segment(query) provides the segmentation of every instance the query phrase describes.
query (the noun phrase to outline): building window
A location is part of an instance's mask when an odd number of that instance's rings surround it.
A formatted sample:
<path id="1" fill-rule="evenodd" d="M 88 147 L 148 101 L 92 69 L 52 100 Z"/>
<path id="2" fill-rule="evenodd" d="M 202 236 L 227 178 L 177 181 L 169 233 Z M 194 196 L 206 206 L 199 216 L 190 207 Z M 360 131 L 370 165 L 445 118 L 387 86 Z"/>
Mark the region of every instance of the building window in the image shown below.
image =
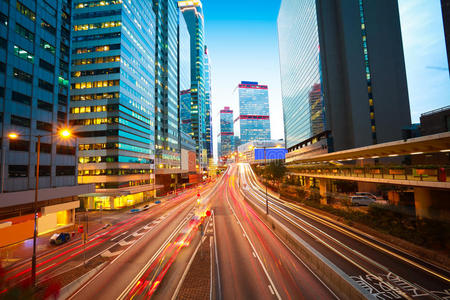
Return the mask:
<path id="1" fill-rule="evenodd" d="M 9 150 L 14 151 L 21 151 L 28 152 L 29 150 L 29 145 L 30 145 L 29 141 L 21 140 L 10 140 L 9 145 Z"/>
<path id="2" fill-rule="evenodd" d="M 121 83 L 120 82 L 119 80 L 106 80 L 104 81 L 84 82 L 72 84 L 72 89 L 82 89 L 97 88 L 106 87 L 117 86 Z"/>
<path id="3" fill-rule="evenodd" d="M 71 101 L 89 101 L 93 100 L 112 99 L 118 99 L 119 97 L 119 93 L 100 93 L 96 94 L 92 94 L 76 95 L 72 95 L 71 97 Z"/>
<path id="4" fill-rule="evenodd" d="M 35 21 L 36 17 L 35 13 L 30 9 L 18 1 L 17 0 L 16 5 L 17 10 L 25 16 L 29 18 L 30 20 Z"/>
<path id="5" fill-rule="evenodd" d="M 39 66 L 44 69 L 52 73 L 54 73 L 55 69 L 55 66 L 42 59 L 40 59 L 39 62 Z"/>
<path id="6" fill-rule="evenodd" d="M 5 73 L 6 71 L 6 64 L 2 62 L 0 62 L 0 73 Z"/>
<path id="7" fill-rule="evenodd" d="M 75 167 L 73 166 L 56 166 L 56 176 L 74 176 L 75 174 Z"/>
<path id="8" fill-rule="evenodd" d="M 111 74 L 120 73 L 120 68 L 106 68 L 108 69 L 103 69 L 89 70 L 72 72 L 72 76 L 74 77 L 87 76 L 91 76 L 100 75 Z"/>
<path id="9" fill-rule="evenodd" d="M 98 46 L 87 48 L 78 48 L 74 49 L 72 53 L 75 54 L 80 54 L 94 52 L 103 52 L 113 50 L 119 50 L 120 48 L 120 44 L 111 44 L 113 45 L 108 45 Z"/>
<path id="10" fill-rule="evenodd" d="M 44 20 L 41 20 L 41 27 L 45 30 L 53 35 L 57 34 L 56 33 L 56 28 L 52 26 Z"/>
<path id="11" fill-rule="evenodd" d="M 8 167 L 8 171 L 9 177 L 27 177 L 28 175 L 28 166 L 26 165 L 9 165 Z"/>
<path id="12" fill-rule="evenodd" d="M 51 123 L 44 122 L 40 121 L 36 121 L 36 128 L 40 130 L 51 132 L 53 131 L 53 127 Z"/>
<path id="13" fill-rule="evenodd" d="M 122 3 L 122 0 L 115 0 L 105 1 L 101 0 L 103 1 L 87 1 L 82 3 L 76 4 L 75 9 L 78 9 L 88 7 L 93 7 L 104 6 L 120 4 Z"/>
<path id="14" fill-rule="evenodd" d="M 39 168 L 39 177 L 46 177 L 51 176 L 51 166 L 46 166 L 40 165 Z M 36 177 L 36 166 L 34 167 L 35 175 Z"/>
<path id="15" fill-rule="evenodd" d="M 16 33 L 20 35 L 26 39 L 32 42 L 34 42 L 34 33 L 17 23 L 16 24 L 15 29 Z"/>
<path id="16" fill-rule="evenodd" d="M 111 21 L 109 22 L 95 23 L 91 24 L 87 24 L 75 25 L 74 27 L 74 31 L 78 31 L 91 30 L 106 28 L 120 27 L 121 25 L 121 21 Z"/>
<path id="17" fill-rule="evenodd" d="M 46 102 L 42 100 L 38 100 L 38 108 L 46 111 L 53 112 L 53 104 L 49 103 Z"/>
<path id="18" fill-rule="evenodd" d="M 8 16 L 0 12 L 0 24 L 3 24 L 4 26 L 8 26 Z"/>
<path id="19" fill-rule="evenodd" d="M 76 151 L 76 148 L 71 146 L 59 145 L 57 145 L 56 148 L 56 152 L 57 154 L 68 155 L 75 155 Z"/>
<path id="20" fill-rule="evenodd" d="M 67 115 L 65 112 L 58 111 L 57 115 L 58 123 L 64 124 L 66 123 Z"/>
<path id="21" fill-rule="evenodd" d="M 40 148 L 40 152 L 45 153 L 51 153 L 52 149 L 52 145 L 51 144 L 43 143 L 41 141 Z M 35 150 L 37 153 L 37 143 L 35 143 Z"/>
<path id="22" fill-rule="evenodd" d="M 23 49 L 16 45 L 14 45 L 14 54 L 20 58 L 21 58 L 28 61 L 28 62 L 33 63 L 34 61 L 34 55 L 31 53 Z"/>
<path id="23" fill-rule="evenodd" d="M 67 104 L 67 102 L 68 96 L 62 94 L 58 94 L 58 104 L 64 106 L 68 105 Z"/>
<path id="24" fill-rule="evenodd" d="M 40 47 L 49 52 L 53 54 L 57 53 L 56 52 L 56 50 L 55 46 L 54 46 L 42 39 L 40 41 Z"/>
<path id="25" fill-rule="evenodd" d="M 28 105 L 31 105 L 32 99 L 32 97 L 15 91 L 12 91 L 12 95 L 11 100 L 17 102 Z"/>
<path id="26" fill-rule="evenodd" d="M 11 125 L 14 125 L 29 128 L 31 124 L 30 119 L 21 117 L 20 116 L 12 115 L 11 116 Z"/>
<path id="27" fill-rule="evenodd" d="M 16 79 L 29 83 L 32 83 L 33 79 L 33 76 L 30 74 L 19 69 L 15 68 L 13 70 L 13 74 Z"/>
<path id="28" fill-rule="evenodd" d="M 106 57 L 89 58 L 83 59 L 73 60 L 72 64 L 75 65 L 95 64 L 105 63 L 116 62 L 120 62 L 120 56 L 108 56 Z"/>
<path id="29" fill-rule="evenodd" d="M 50 92 L 53 92 L 54 90 L 54 85 L 53 85 L 50 83 L 44 80 L 40 79 L 39 80 L 39 84 L 38 82 L 39 87 Z"/>
<path id="30" fill-rule="evenodd" d="M 0 48 L 5 49 L 6 49 L 7 45 L 7 40 L 3 38 L 0 37 Z"/>

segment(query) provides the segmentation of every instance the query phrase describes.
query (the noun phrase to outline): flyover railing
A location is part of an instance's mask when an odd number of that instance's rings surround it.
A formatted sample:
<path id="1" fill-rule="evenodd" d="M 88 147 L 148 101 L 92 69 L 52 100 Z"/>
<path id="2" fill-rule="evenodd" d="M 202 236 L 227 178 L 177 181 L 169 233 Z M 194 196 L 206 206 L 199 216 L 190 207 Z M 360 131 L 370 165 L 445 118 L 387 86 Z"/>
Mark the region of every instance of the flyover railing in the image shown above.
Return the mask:
<path id="1" fill-rule="evenodd" d="M 375 166 L 359 166 L 288 166 L 288 171 L 291 173 L 298 173 L 316 175 L 314 176 L 320 175 L 342 177 L 355 177 L 379 179 L 402 180 L 420 181 L 441 182 L 450 182 L 450 166 L 387 166 L 373 165 Z"/>

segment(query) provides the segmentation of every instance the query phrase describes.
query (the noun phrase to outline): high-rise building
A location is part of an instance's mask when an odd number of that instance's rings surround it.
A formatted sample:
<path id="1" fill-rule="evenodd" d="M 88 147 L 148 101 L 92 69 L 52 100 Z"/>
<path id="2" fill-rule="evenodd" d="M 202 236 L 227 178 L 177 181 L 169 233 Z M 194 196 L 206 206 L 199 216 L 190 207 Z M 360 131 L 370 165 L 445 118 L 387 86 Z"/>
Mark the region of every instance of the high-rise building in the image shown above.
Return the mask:
<path id="1" fill-rule="evenodd" d="M 151 0 L 112 1 L 90 2 L 74 0 L 74 9 L 71 108 L 71 123 L 79 133 L 79 183 L 95 183 L 97 193 L 84 197 L 84 205 L 89 208 L 115 209 L 144 201 L 153 196 L 154 182 L 155 131 L 155 53 L 156 25 Z M 158 94 L 157 101 L 162 100 Z"/>
<path id="2" fill-rule="evenodd" d="M 398 6 L 397 1 L 339 0 L 282 0 L 278 18 L 278 30 L 286 146 L 291 149 L 306 146 L 323 136 L 329 151 L 335 151 L 401 139 L 403 128 L 410 125 L 410 113 Z"/>
<path id="3" fill-rule="evenodd" d="M 0 3 L 0 97 L 2 105 L 0 107 L 0 124 L 2 129 L 1 160 L 0 222 L 7 225 L 0 230 L 0 247 L 8 240 L 8 230 L 13 235 L 9 236 L 21 240 L 31 237 L 33 233 L 34 191 L 36 183 L 37 148 L 38 136 L 41 136 L 40 151 L 39 184 L 40 195 L 37 205 L 39 213 L 38 228 L 39 233 L 53 229 L 60 225 L 66 225 L 74 222 L 75 208 L 79 207 L 78 195 L 93 190 L 86 186 L 77 186 L 76 142 L 74 138 L 65 140 L 58 136 L 58 131 L 67 127 L 69 107 L 69 93 L 71 26 L 72 6 L 69 0 L 41 1 L 25 1 L 7 0 Z M 21 216 L 19 221 L 29 224 L 28 230 L 15 231 L 16 216 Z"/>
<path id="4" fill-rule="evenodd" d="M 204 23 L 203 10 L 201 0 L 192 0 L 190 1 L 179 1 L 178 5 L 186 21 L 189 30 L 191 41 L 191 88 L 190 92 L 191 100 L 191 116 L 190 121 L 192 132 L 191 136 L 196 143 L 196 149 L 201 168 L 206 169 L 208 164 L 207 120 L 206 88 L 205 71 L 205 44 Z"/>
<path id="5" fill-rule="evenodd" d="M 211 108 L 212 104 L 211 85 L 211 68 L 209 56 L 207 47 L 205 45 L 205 54 L 204 52 L 205 58 L 205 97 L 206 119 L 206 134 L 205 147 L 207 150 L 207 155 L 209 160 L 213 160 L 213 150 L 212 121 Z"/>
<path id="6" fill-rule="evenodd" d="M 234 151 L 234 139 L 233 110 L 230 109 L 230 107 L 224 107 L 224 109 L 220 110 L 220 132 L 219 136 L 220 142 L 219 140 L 220 147 L 219 151 L 220 153 L 220 157 L 228 155 Z"/>
<path id="7" fill-rule="evenodd" d="M 191 82 L 191 62 L 190 35 L 184 18 L 180 10 L 179 15 L 178 46 L 178 58 L 179 86 L 179 90 L 180 130 L 189 135 L 193 135 L 191 124 L 191 98 L 190 94 Z"/>
<path id="8" fill-rule="evenodd" d="M 239 131 L 240 143 L 243 144 L 253 141 L 270 140 L 271 136 L 270 125 L 269 100 L 268 95 L 268 85 L 260 85 L 256 82 L 243 81 L 238 85 L 239 97 L 239 115 L 235 121 L 237 131 Z"/>
<path id="9" fill-rule="evenodd" d="M 447 52 L 447 57 L 449 68 L 450 70 L 450 0 L 441 0 L 441 4 L 443 20 L 444 29 L 445 37 Z"/>
<path id="10" fill-rule="evenodd" d="M 175 174 L 180 172 L 179 114 L 178 103 L 179 99 L 178 82 L 178 34 L 179 12 L 176 0 L 153 0 L 153 8 L 156 18 L 156 36 L 155 59 L 155 139 L 157 174 Z M 172 182 L 176 180 L 175 175 L 173 175 Z"/>

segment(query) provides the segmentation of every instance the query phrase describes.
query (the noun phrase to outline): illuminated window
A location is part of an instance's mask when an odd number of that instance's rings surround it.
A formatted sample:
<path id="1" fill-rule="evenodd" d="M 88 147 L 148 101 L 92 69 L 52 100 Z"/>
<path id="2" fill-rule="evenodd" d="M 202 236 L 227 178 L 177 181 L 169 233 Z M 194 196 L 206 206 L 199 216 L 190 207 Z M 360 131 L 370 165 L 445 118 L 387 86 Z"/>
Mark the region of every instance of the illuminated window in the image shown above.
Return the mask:
<path id="1" fill-rule="evenodd" d="M 16 45 L 14 45 L 14 54 L 20 58 L 21 58 L 28 61 L 32 63 L 34 62 L 34 55 L 31 53 L 21 48 Z"/>
<path id="2" fill-rule="evenodd" d="M 35 21 L 36 17 L 34 12 L 30 9 L 18 1 L 16 3 L 16 9 L 25 16 L 29 18 L 30 20 Z"/>

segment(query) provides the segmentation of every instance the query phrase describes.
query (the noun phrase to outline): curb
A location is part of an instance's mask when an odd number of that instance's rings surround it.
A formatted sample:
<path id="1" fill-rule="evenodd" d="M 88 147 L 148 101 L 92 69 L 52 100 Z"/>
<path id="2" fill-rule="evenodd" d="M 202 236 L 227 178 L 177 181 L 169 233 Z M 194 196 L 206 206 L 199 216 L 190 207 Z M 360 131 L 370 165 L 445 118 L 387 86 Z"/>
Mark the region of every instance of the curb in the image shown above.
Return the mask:
<path id="1" fill-rule="evenodd" d="M 95 268 L 91 270 L 82 276 L 62 288 L 59 297 L 58 295 L 58 299 L 66 299 L 68 298 L 79 288 L 91 278 L 100 270 L 105 266 L 107 262 L 104 262 Z"/>
<path id="2" fill-rule="evenodd" d="M 254 209 L 264 223 L 284 242 L 291 247 L 291 248 L 302 260 L 331 290 L 337 294 L 340 299 L 346 299 L 350 300 L 355 299 L 376 299 L 375 297 L 359 286 L 344 272 L 334 264 L 288 228 L 270 215 L 266 215 L 262 208 L 261 208 L 250 201 L 241 193 L 246 202 Z"/>

